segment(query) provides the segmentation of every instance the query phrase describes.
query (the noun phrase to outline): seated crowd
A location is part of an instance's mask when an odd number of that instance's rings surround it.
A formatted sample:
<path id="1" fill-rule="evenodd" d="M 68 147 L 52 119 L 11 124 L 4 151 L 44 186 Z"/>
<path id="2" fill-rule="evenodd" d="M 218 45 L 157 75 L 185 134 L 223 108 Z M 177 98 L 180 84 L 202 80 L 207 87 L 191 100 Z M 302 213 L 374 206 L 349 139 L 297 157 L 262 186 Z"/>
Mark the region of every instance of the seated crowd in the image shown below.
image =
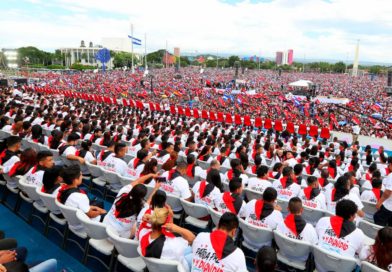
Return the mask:
<path id="1" fill-rule="evenodd" d="M 167 112 L 154 112 L 115 105 L 103 105 L 92 101 L 86 102 L 54 96 L 41 97 L 37 108 L 2 93 L 0 129 L 7 134 L 0 156 L 1 174 L 11 177 L 23 176 L 26 183 L 37 186 L 42 192 L 56 196 L 59 203 L 82 210 L 91 220 L 100 222 L 113 229 L 122 237 L 138 241 L 142 256 L 179 261 L 187 271 L 247 271 L 244 248 L 257 252 L 256 267 L 259 271 L 274 271 L 276 259 L 272 241 L 262 244 L 256 243 L 243 232 L 238 231 L 241 220 L 251 225 L 276 231 L 290 238 L 304 241 L 340 255 L 367 261 L 392 272 L 392 156 L 388 156 L 381 146 L 375 153 L 369 146 L 362 148 L 357 141 L 350 145 L 335 138 L 331 141 L 317 138 L 298 137 L 285 131 L 281 133 L 191 118 L 173 116 Z M 182 206 L 167 205 L 167 194 L 208 207 L 221 215 L 218 225 L 210 232 L 200 232 L 196 234 L 173 222 L 184 211 Z M 102 201 L 92 200 L 81 187 L 84 178 L 91 178 L 90 164 L 130 180 L 129 184 L 115 183 L 105 185 L 116 197 L 109 211 L 105 210 Z M 373 245 L 366 243 L 365 234 L 358 226 L 364 219 L 381 226 Z M 325 216 L 314 222 L 306 221 L 303 215 L 305 209 L 323 210 Z M 22 147 L 25 141 L 49 147 L 46 151 L 38 151 L 31 147 Z M 374 214 L 366 214 L 363 206 L 368 203 L 373 204 L 378 211 Z M 307 256 L 301 256 L 298 261 L 307 261 Z M 251 200 L 249 192 L 259 196 Z M 81 225 L 69 227 L 79 229 Z M 209 221 L 208 217 L 198 219 Z M 18 184 L 8 184 L 14 188 Z M 55 158 L 56 152 L 61 158 Z"/>

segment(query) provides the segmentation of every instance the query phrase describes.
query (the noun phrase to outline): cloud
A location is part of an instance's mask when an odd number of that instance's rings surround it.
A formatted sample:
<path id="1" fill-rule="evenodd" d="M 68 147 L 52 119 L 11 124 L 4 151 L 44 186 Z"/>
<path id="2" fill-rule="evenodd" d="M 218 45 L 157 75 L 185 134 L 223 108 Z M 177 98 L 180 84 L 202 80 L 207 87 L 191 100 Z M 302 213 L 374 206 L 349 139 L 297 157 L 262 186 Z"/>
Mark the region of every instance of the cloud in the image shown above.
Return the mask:
<path id="1" fill-rule="evenodd" d="M 392 62 L 392 51 L 388 49 L 392 41 L 392 20 L 390 16 L 392 8 L 388 0 L 379 0 L 375 3 L 363 0 L 265 0 L 261 1 L 247 0 L 173 0 L 163 1 L 151 0 L 135 1 L 111 0 L 110 2 L 101 0 L 54 0 L 50 1 L 28 0 L 21 2 L 7 0 L 0 3 L 3 15 L 0 19 L 0 24 L 9 27 L 0 29 L 2 41 L 0 46 L 13 47 L 33 45 L 52 50 L 59 47 L 76 46 L 82 40 L 99 43 L 102 37 L 125 37 L 129 32 L 130 21 L 134 24 L 135 35 L 141 37 L 147 32 L 149 51 L 164 48 L 167 39 L 170 49 L 178 45 L 183 52 L 217 52 L 231 54 L 273 56 L 275 51 L 292 48 L 296 57 L 337 59 L 346 60 L 348 51 L 352 59 L 357 38 L 361 40 L 360 59 L 369 61 Z"/>

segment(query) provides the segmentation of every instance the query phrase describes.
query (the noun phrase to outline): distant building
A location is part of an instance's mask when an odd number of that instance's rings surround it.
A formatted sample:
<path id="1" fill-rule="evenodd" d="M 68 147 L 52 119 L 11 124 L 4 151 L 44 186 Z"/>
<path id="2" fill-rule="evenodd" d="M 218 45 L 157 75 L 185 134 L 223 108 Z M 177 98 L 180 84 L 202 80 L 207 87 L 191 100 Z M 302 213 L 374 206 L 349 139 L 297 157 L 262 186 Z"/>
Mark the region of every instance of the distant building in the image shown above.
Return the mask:
<path id="1" fill-rule="evenodd" d="M 283 63 L 283 53 L 282 51 L 278 51 L 277 53 L 276 51 L 276 64 L 278 65 L 282 65 Z"/>
<path id="2" fill-rule="evenodd" d="M 98 51 L 104 47 L 114 52 L 131 52 L 131 47 L 130 40 L 126 38 L 102 38 L 102 45 L 95 45 L 91 42 L 89 42 L 89 47 L 86 47 L 84 41 L 81 42 L 79 47 L 68 47 L 59 49 L 61 53 L 65 55 L 65 65 L 68 67 L 75 63 L 80 63 L 85 65 L 89 65 L 101 67 L 102 63 L 96 60 L 95 56 Z M 113 69 L 113 57 L 106 65 L 108 69 Z M 134 54 L 136 55 L 135 59 L 138 59 L 138 54 Z M 128 43 L 128 45 L 125 44 Z"/>
<path id="3" fill-rule="evenodd" d="M 288 65 L 292 65 L 294 60 L 293 49 L 289 49 L 288 52 Z"/>
<path id="4" fill-rule="evenodd" d="M 291 65 L 293 62 L 293 51 L 294 50 L 290 49 L 286 51 L 280 51 L 276 52 L 276 64 L 279 65 Z"/>

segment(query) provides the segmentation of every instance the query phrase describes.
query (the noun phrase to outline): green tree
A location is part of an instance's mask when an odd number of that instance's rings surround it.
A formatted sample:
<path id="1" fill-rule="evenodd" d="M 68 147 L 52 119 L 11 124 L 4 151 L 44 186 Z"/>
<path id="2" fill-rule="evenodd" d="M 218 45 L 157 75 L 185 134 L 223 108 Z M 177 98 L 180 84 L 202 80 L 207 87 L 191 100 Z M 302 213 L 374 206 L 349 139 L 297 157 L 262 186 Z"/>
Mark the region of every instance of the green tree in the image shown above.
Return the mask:
<path id="1" fill-rule="evenodd" d="M 123 52 L 119 52 L 115 54 L 113 61 L 114 67 L 116 67 L 117 68 L 126 66 L 127 67 L 131 67 L 132 63 L 132 53 Z M 134 64 L 136 64 L 137 60 L 134 56 Z"/>
<path id="2" fill-rule="evenodd" d="M 233 56 L 235 55 L 231 56 L 228 58 L 228 63 L 230 67 L 233 67 L 235 62 L 236 61 L 240 61 L 240 58 L 237 56 Z"/>
<path id="3" fill-rule="evenodd" d="M 334 72 L 339 73 L 344 73 L 346 69 L 346 67 L 345 63 L 341 61 L 342 62 L 338 62 L 334 64 L 332 69 L 333 69 Z"/>
<path id="4" fill-rule="evenodd" d="M 380 74 L 382 69 L 382 66 L 376 65 L 375 66 L 371 66 L 369 69 L 369 73 L 374 74 Z"/>
<path id="5" fill-rule="evenodd" d="M 167 50 L 162 49 L 148 54 L 147 55 L 147 62 L 150 63 L 161 63 L 164 55 L 166 51 Z"/>

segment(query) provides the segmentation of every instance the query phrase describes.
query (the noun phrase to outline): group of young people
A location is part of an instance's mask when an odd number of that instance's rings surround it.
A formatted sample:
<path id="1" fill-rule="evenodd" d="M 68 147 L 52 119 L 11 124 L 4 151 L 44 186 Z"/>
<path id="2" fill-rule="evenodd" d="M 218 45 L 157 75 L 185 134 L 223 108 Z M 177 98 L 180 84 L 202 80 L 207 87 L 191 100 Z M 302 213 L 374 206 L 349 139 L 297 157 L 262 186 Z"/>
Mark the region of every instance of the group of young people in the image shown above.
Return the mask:
<path id="1" fill-rule="evenodd" d="M 355 143 L 350 146 L 335 139 L 329 141 L 296 136 L 287 132 L 263 131 L 249 127 L 241 127 L 198 119 L 173 116 L 167 112 L 154 112 L 115 105 L 109 105 L 55 96 L 42 96 L 33 92 L 26 92 L 20 98 L 4 91 L 1 95 L 0 109 L 2 113 L 0 129 L 10 135 L 5 139 L 0 161 L 3 175 L 24 177 L 27 183 L 37 185 L 43 192 L 55 195 L 62 204 L 80 209 L 93 220 L 101 221 L 123 237 L 139 241 L 143 256 L 182 261 L 184 267 L 196 271 L 214 269 L 218 271 L 246 271 L 245 255 L 237 245 L 241 238 L 254 251 L 272 244 L 256 244 L 243 233 L 238 237 L 239 217 L 253 225 L 276 230 L 292 238 L 306 241 L 344 255 L 370 260 L 386 270 L 392 262 L 391 255 L 379 253 L 391 251 L 392 191 L 392 157 L 388 157 L 382 147 L 375 152 L 369 147 L 364 148 Z M 195 236 L 192 232 L 173 223 L 173 219 L 183 212 L 181 206 L 171 207 L 166 203 L 167 193 L 206 206 L 223 214 L 217 228 L 210 233 L 202 232 Z M 110 189 L 117 195 L 109 212 L 103 208 L 102 202 L 90 200 L 88 195 L 80 187 L 83 177 L 89 177 L 88 164 L 93 164 L 133 180 L 127 185 L 110 183 Z M 364 217 L 386 227 L 379 232 L 374 247 L 363 244 L 364 233 L 356 226 Z M 329 211 L 332 215 L 315 222 L 306 222 L 302 217 L 303 206 Z M 364 214 L 362 201 L 373 202 L 379 211 L 373 216 Z M 47 151 L 37 151 L 33 148 L 22 148 L 22 139 L 48 147 Z M 55 150 L 71 163 L 67 166 L 55 160 L 50 149 Z M 247 199 L 244 194 L 244 187 L 261 195 L 258 199 Z M 275 203 L 278 199 L 287 203 L 287 212 Z M 153 188 L 147 200 L 148 187 Z M 79 225 L 70 228 L 83 228 Z"/>

